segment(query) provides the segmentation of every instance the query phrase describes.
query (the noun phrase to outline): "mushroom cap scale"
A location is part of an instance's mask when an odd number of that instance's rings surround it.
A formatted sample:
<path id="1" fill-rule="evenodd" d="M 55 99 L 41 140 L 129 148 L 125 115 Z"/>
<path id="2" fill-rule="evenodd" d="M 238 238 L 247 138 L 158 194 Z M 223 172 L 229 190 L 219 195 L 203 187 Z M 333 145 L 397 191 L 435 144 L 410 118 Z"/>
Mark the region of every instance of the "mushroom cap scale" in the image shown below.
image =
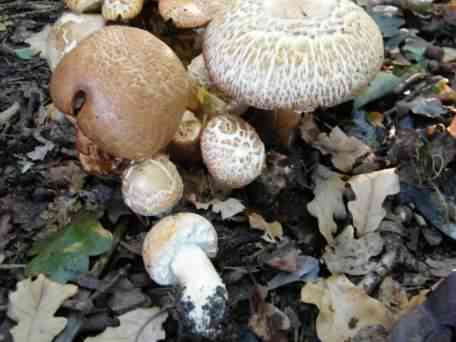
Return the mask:
<path id="1" fill-rule="evenodd" d="M 348 0 L 237 0 L 233 7 L 214 18 L 207 27 L 203 43 L 203 53 L 210 76 L 219 88 L 227 94 L 248 104 L 263 109 L 274 109 L 311 111 L 318 107 L 330 107 L 348 100 L 368 84 L 380 69 L 384 56 L 383 41 L 381 33 L 373 19 L 360 7 Z"/>
<path id="2" fill-rule="evenodd" d="M 79 46 L 66 55 L 54 71 L 50 86 L 50 93 L 56 107 L 66 114 L 76 115 L 73 105 L 78 95 L 84 94 L 85 102 L 77 114 L 77 126 L 102 150 L 117 157 L 133 160 L 146 159 L 152 157 L 170 142 L 178 128 L 183 113 L 194 95 L 185 68 L 171 49 L 164 43 L 148 32 L 140 29 L 124 26 L 108 26 L 96 32 L 81 42 Z"/>
<path id="3" fill-rule="evenodd" d="M 177 280 L 171 269 L 171 264 L 177 251 L 180 246 L 192 244 L 199 246 L 210 258 L 216 255 L 218 247 L 216 231 L 210 222 L 202 216 L 191 213 L 181 213 L 174 215 L 165 217 L 155 224 L 147 234 L 144 241 L 143 248 L 143 260 L 147 271 L 152 279 L 160 285 L 168 285 L 175 284 Z"/>

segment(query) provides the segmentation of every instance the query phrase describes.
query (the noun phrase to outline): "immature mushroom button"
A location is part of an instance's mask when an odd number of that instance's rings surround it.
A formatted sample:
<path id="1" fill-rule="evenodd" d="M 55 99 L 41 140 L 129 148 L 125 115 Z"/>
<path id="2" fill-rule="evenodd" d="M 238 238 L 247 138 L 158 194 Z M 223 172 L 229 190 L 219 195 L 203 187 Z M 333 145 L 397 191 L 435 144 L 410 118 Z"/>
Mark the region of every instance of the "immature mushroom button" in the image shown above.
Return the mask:
<path id="1" fill-rule="evenodd" d="M 238 117 L 230 115 L 220 115 L 211 119 L 203 131 L 201 139 L 201 148 L 203 160 L 213 178 L 221 185 L 227 188 L 241 188 L 247 185 L 260 175 L 265 164 L 265 146 L 252 126 L 242 119 Z"/>
<path id="2" fill-rule="evenodd" d="M 203 45 L 203 53 L 211 78 L 221 90 L 234 98 L 261 109 L 311 111 L 318 107 L 330 107 L 348 100 L 366 86 L 379 70 L 383 62 L 384 52 L 381 32 L 371 17 L 360 7 L 349 0 L 239 0 L 229 9 L 216 16 L 209 24 L 205 33 Z"/>
<path id="3" fill-rule="evenodd" d="M 104 0 L 102 8 L 102 14 L 105 19 L 114 21 L 119 19 L 124 21 L 135 18 L 141 11 L 143 7 L 144 0 Z"/>
<path id="4" fill-rule="evenodd" d="M 138 160 L 152 158 L 170 142 L 176 133 L 183 114 L 195 95 L 183 64 L 169 47 L 147 31 L 127 26 L 108 26 L 87 37 L 74 49 L 63 58 L 53 73 L 50 86 L 50 93 L 56 107 L 66 114 L 75 115 L 78 128 L 103 151 L 117 157 L 132 160 Z M 77 113 L 74 107 L 75 100 L 81 95 L 85 96 L 85 101 Z"/>
<path id="5" fill-rule="evenodd" d="M 217 334 L 219 322 L 223 319 L 227 297 L 226 288 L 217 272 L 208 257 L 214 257 L 217 252 L 217 234 L 211 223 L 202 216 L 191 213 L 181 213 L 176 215 L 166 217 L 159 221 L 146 235 L 143 247 L 143 258 L 146 269 L 152 279 L 160 285 L 169 285 L 178 284 L 181 290 L 180 305 L 185 324 L 193 334 L 212 338 Z"/>
<path id="6" fill-rule="evenodd" d="M 183 182 L 174 164 L 165 155 L 160 155 L 156 158 L 138 162 L 126 169 L 122 178 L 122 191 L 125 202 L 136 214 L 147 216 L 156 216 L 170 211 L 179 201 L 182 197 L 183 191 Z"/>

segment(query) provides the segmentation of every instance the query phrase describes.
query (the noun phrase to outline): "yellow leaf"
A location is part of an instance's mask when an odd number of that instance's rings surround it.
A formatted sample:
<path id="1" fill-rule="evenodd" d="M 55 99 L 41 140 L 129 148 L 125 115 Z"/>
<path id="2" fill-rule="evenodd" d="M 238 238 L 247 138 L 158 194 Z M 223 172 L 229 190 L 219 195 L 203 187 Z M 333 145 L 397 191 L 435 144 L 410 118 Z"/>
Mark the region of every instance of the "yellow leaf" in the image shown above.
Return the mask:
<path id="1" fill-rule="evenodd" d="M 54 314 L 66 299 L 75 295 L 78 290 L 77 286 L 71 285 L 64 285 L 48 280 L 44 275 L 40 274 L 34 282 L 29 278 L 22 281 L 17 284 L 17 290 L 9 294 L 8 316 L 19 323 L 11 330 L 15 342 L 50 342 L 63 330 L 67 321 L 64 317 L 55 317 Z"/>

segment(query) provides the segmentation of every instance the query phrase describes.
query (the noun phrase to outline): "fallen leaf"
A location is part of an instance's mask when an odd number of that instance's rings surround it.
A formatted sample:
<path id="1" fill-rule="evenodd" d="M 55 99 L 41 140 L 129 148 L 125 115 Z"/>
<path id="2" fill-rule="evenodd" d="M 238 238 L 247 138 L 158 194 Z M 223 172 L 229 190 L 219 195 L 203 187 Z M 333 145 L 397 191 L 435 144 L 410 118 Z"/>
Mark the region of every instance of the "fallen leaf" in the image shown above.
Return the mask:
<path id="1" fill-rule="evenodd" d="M 268 242 L 274 243 L 282 239 L 283 235 L 283 230 L 282 226 L 280 222 L 276 221 L 269 223 L 260 215 L 256 213 L 250 213 L 248 216 L 250 226 L 255 229 L 261 230 L 265 232 L 263 239 Z"/>
<path id="2" fill-rule="evenodd" d="M 223 201 L 216 199 L 212 201 L 211 200 L 212 207 L 212 211 L 216 213 L 220 213 L 223 221 L 224 220 L 230 218 L 244 211 L 245 210 L 245 206 L 243 205 L 241 201 L 235 198 L 230 198 L 224 201 Z"/>
<path id="3" fill-rule="evenodd" d="M 73 221 L 62 230 L 53 235 L 44 241 L 40 241 L 33 246 L 32 253 L 37 256 L 26 266 L 26 274 L 31 275 L 40 273 L 44 273 L 54 280 L 63 283 L 76 277 L 80 274 L 89 271 L 89 256 L 93 256 L 101 254 L 109 250 L 112 244 L 113 237 L 111 233 L 103 228 L 94 215 L 90 213 L 82 213 L 76 217 Z"/>
<path id="4" fill-rule="evenodd" d="M 317 279 L 320 271 L 320 265 L 319 260 L 310 256 L 305 256 L 301 255 L 297 257 L 297 270 L 291 273 L 286 272 L 282 272 L 273 277 L 267 284 L 268 290 L 272 290 L 291 283 L 299 281 L 313 281 Z"/>
<path id="5" fill-rule="evenodd" d="M 369 233 L 364 235 L 357 240 L 354 235 L 354 227 L 348 226 L 336 237 L 334 245 L 328 245 L 323 256 L 325 263 L 332 274 L 340 273 L 344 273 L 352 275 L 364 275 L 374 270 L 377 266 L 377 262 L 371 259 L 380 254 L 383 248 L 383 240 L 379 233 Z"/>
<path id="6" fill-rule="evenodd" d="M 319 150 L 324 155 L 330 154 L 332 162 L 336 168 L 344 172 L 350 172 L 357 160 L 363 156 L 372 153 L 371 148 L 355 137 L 348 136 L 336 125 L 329 134 L 325 133 L 320 133 L 317 140 L 313 146 Z"/>
<path id="7" fill-rule="evenodd" d="M 166 338 L 165 332 L 163 329 L 162 325 L 166 320 L 169 314 L 165 311 L 161 311 L 158 307 L 146 309 L 141 308 L 127 313 L 118 317 L 121 325 L 117 327 L 109 327 L 102 333 L 96 336 L 85 339 L 84 342 L 155 342 Z"/>
<path id="8" fill-rule="evenodd" d="M 396 194 L 400 192 L 399 177 L 395 172 L 395 168 L 392 168 L 354 176 L 348 181 L 357 199 L 348 202 L 348 207 L 353 217 L 353 222 L 357 232 L 358 236 L 362 236 L 370 232 L 374 232 L 378 228 L 380 223 L 385 216 L 386 212 L 382 205 L 387 196 Z"/>
<path id="9" fill-rule="evenodd" d="M 320 232 L 325 238 L 328 244 L 333 244 L 334 240 L 333 234 L 337 232 L 337 225 L 334 218 L 340 219 L 344 219 L 347 215 L 343 199 L 343 194 L 345 187 L 345 182 L 341 179 L 342 175 L 332 171 L 320 164 L 313 173 L 312 178 L 315 185 L 314 193 L 315 197 L 312 201 L 307 204 L 307 208 L 310 214 L 318 219 L 318 224 Z"/>
<path id="10" fill-rule="evenodd" d="M 250 317 L 248 325 L 256 335 L 262 338 L 266 342 L 282 342 L 287 341 L 286 335 L 282 332 L 289 329 L 291 325 L 290 321 L 287 315 L 272 304 L 265 302 L 265 300 L 268 291 L 258 286 L 254 288 L 253 294 L 250 300 L 252 309 L 252 313 Z"/>
<path id="11" fill-rule="evenodd" d="M 311 113 L 303 113 L 299 127 L 301 137 L 305 142 L 310 144 L 317 140 L 320 133 L 321 133 L 315 121 L 314 115 Z"/>
<path id="12" fill-rule="evenodd" d="M 401 82 L 400 78 L 389 72 L 384 72 L 382 71 L 377 74 L 375 78 L 369 85 L 360 95 L 355 98 L 354 103 L 354 108 L 358 109 L 364 106 L 369 103 L 381 98 L 391 93 L 397 85 Z"/>
<path id="13" fill-rule="evenodd" d="M 10 330 L 14 338 L 15 342 L 50 342 L 63 330 L 68 320 L 62 317 L 55 317 L 54 314 L 65 300 L 75 295 L 78 290 L 77 286 L 71 285 L 64 285 L 48 280 L 44 275 L 40 274 L 34 282 L 30 278 L 20 281 L 17 285 L 17 290 L 9 294 L 8 316 L 19 324 Z"/>
<path id="14" fill-rule="evenodd" d="M 306 303 L 311 303 L 316 305 L 320 311 L 317 321 L 317 334 L 321 341 L 328 342 L 334 342 L 349 341 L 362 328 L 367 326 L 381 324 L 388 330 L 393 323 L 392 316 L 383 304 L 370 297 L 361 289 L 356 287 L 343 275 L 334 275 L 327 279 L 321 279 L 315 283 L 309 283 L 304 286 L 301 291 L 301 300 Z"/>

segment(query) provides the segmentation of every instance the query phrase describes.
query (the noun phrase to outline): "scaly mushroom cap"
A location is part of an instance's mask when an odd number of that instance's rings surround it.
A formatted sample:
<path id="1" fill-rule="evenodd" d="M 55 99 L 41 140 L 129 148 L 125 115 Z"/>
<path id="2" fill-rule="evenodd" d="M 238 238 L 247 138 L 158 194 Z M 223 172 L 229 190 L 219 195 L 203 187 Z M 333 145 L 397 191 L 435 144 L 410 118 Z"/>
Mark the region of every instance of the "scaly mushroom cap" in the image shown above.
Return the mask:
<path id="1" fill-rule="evenodd" d="M 95 31 L 99 30 L 105 26 L 105 21 L 101 15 L 81 14 L 66 12 L 51 26 L 47 40 L 47 46 L 46 57 L 51 70 L 54 70 L 57 65 L 63 57 L 66 54 L 76 47 L 79 43 L 81 41 Z"/>
<path id="2" fill-rule="evenodd" d="M 141 11 L 143 7 L 144 0 L 104 0 L 102 8 L 102 14 L 105 19 L 114 21 L 117 20 L 127 20 L 132 19 L 138 15 Z"/>
<path id="3" fill-rule="evenodd" d="M 161 16 L 166 20 L 172 20 L 177 28 L 196 28 L 205 25 L 219 12 L 224 9 L 227 4 L 234 0 L 160 0 L 159 5 L 159 11 Z"/>
<path id="4" fill-rule="evenodd" d="M 103 0 L 65 0 L 65 5 L 71 10 L 75 12 L 80 13 L 97 10 L 101 7 Z"/>
<path id="5" fill-rule="evenodd" d="M 228 10 L 215 17 L 208 26 L 204 37 L 203 52 L 211 79 L 227 94 L 252 106 L 264 109 L 277 109 L 311 111 L 318 107 L 330 107 L 348 100 L 368 84 L 380 69 L 384 56 L 383 41 L 381 33 L 373 19 L 360 7 L 348 0 L 236 0 L 236 4 Z"/>
<path id="6" fill-rule="evenodd" d="M 160 155 L 152 159 L 138 162 L 129 167 L 124 173 L 122 179 L 122 193 L 126 204 L 130 208 L 137 214 L 147 216 L 159 215 L 170 211 L 179 201 L 182 197 L 183 193 L 183 182 L 179 174 L 175 165 L 164 155 Z"/>
<path id="7" fill-rule="evenodd" d="M 230 188 L 241 188 L 247 185 L 260 175 L 265 164 L 265 146 L 252 126 L 242 119 L 238 117 L 230 115 L 219 115 L 210 120 L 204 129 L 201 138 L 201 149 L 203 160 L 213 178 L 221 185 Z"/>
<path id="8" fill-rule="evenodd" d="M 194 94 L 191 88 L 191 83 L 181 62 L 168 46 L 151 34 L 143 30 L 125 26 L 109 26 L 96 32 L 81 42 L 79 46 L 64 57 L 54 72 L 50 86 L 50 93 L 56 107 L 64 113 L 77 116 L 77 124 L 84 134 L 102 150 L 116 157 L 134 160 L 151 158 L 171 141 L 177 131 L 182 115 Z M 85 95 L 85 101 L 77 114 L 73 105 L 80 94 Z"/>
<path id="9" fill-rule="evenodd" d="M 177 280 L 170 267 L 176 253 L 181 246 L 194 244 L 198 246 L 207 254 L 209 258 L 215 257 L 218 249 L 217 234 L 212 224 L 206 219 L 199 215 L 191 213 L 181 213 L 174 215 L 165 217 L 153 226 L 146 236 L 143 245 L 143 260 L 147 271 L 152 279 L 160 285 L 168 285 L 175 284 Z"/>

